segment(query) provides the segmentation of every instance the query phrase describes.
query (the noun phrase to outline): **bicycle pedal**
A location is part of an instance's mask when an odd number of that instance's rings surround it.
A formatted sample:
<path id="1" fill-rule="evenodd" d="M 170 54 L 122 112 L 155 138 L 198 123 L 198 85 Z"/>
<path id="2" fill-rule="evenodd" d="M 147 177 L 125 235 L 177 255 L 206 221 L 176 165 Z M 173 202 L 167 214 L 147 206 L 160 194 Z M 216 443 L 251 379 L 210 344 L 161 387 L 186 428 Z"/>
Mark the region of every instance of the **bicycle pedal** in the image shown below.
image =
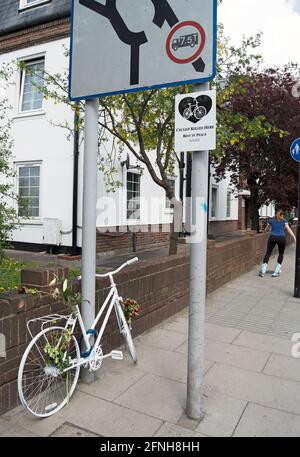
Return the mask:
<path id="1" fill-rule="evenodd" d="M 123 360 L 123 352 L 121 351 L 114 350 L 112 351 L 111 352 L 111 358 L 115 360 Z"/>

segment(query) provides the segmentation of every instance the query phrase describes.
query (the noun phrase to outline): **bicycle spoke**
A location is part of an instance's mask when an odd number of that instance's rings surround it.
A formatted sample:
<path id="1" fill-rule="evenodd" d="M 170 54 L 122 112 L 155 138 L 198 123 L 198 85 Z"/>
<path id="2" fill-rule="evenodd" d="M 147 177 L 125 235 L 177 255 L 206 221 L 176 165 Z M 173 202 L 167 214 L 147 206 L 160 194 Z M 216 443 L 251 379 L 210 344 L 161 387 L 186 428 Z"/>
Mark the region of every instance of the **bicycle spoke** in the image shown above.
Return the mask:
<path id="1" fill-rule="evenodd" d="M 57 328 L 46 329 L 34 339 L 24 355 L 25 357 L 21 373 L 21 382 L 19 385 L 19 390 L 23 405 L 33 414 L 39 416 L 49 416 L 66 404 L 75 387 L 78 378 L 80 367 L 71 367 L 67 374 L 61 372 L 49 355 L 45 353 L 45 346 L 50 343 L 52 347 L 61 344 L 65 330 L 65 328 Z M 70 345 L 70 350 L 65 352 L 65 359 L 62 361 L 68 361 L 67 357 L 70 357 L 71 362 L 76 363 L 80 360 L 80 352 L 76 341 L 73 336 Z"/>

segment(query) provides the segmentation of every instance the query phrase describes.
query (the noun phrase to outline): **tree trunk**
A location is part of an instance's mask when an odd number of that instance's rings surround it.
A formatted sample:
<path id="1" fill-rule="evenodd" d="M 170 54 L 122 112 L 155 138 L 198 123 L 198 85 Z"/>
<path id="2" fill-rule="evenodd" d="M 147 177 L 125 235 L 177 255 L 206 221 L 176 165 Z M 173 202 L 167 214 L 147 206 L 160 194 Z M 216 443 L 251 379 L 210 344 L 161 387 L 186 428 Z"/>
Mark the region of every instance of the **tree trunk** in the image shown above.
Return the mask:
<path id="1" fill-rule="evenodd" d="M 250 204 L 251 210 L 251 229 L 257 231 L 258 234 L 259 232 L 259 207 L 256 202 L 255 190 L 253 194 L 251 190 Z"/>
<path id="2" fill-rule="evenodd" d="M 179 233 L 174 231 L 174 221 L 171 225 L 170 223 L 170 231 L 169 250 L 169 255 L 176 255 L 177 253 L 177 247 L 178 243 Z"/>
<path id="3" fill-rule="evenodd" d="M 247 180 L 247 182 L 249 189 L 251 193 L 250 200 L 250 211 L 251 225 L 251 229 L 257 231 L 255 232 L 259 233 L 259 211 L 260 205 L 258 204 L 259 198 L 257 184 L 257 176 L 250 175 Z"/>
<path id="4" fill-rule="evenodd" d="M 256 230 L 258 234 L 259 232 L 259 211 L 257 206 L 255 205 L 253 205 L 252 222 L 252 230 Z"/>

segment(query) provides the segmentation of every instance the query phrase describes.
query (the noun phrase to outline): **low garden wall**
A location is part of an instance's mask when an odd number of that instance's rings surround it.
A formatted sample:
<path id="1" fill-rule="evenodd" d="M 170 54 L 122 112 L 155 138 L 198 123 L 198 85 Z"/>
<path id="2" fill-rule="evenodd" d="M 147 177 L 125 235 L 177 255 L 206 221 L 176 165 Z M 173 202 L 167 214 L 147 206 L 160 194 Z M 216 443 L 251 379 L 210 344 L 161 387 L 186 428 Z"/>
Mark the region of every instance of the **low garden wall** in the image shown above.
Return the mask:
<path id="1" fill-rule="evenodd" d="M 153 260 L 140 262 L 119 273 L 116 277 L 119 293 L 125 298 L 135 298 L 141 305 L 140 315 L 135 319 L 133 327 L 133 335 L 137 336 L 186 307 L 188 302 L 189 254 L 187 249 L 185 254 L 169 257 L 157 257 Z M 0 336 L 4 334 L 6 345 L 6 356 L 2 357 L 0 345 L 0 414 L 18 405 L 17 376 L 20 360 L 30 339 L 26 327 L 26 322 L 30 319 L 52 313 L 62 313 L 66 312 L 62 303 L 56 302 L 48 296 L 32 295 L 25 295 L 12 292 L 0 294 Z M 208 257 L 207 292 L 210 293 L 241 274 L 251 269 L 253 265 L 261 261 L 266 246 L 267 234 L 260 234 L 224 242 L 208 241 Z M 34 287 L 43 291 L 48 291 L 47 286 L 55 274 L 61 278 L 67 275 L 67 269 L 55 268 L 34 270 L 22 270 L 22 283 L 28 287 Z M 122 341 L 117 329 L 115 319 L 111 319 L 104 334 L 103 345 L 104 352 L 119 346 Z M 97 280 L 96 305 L 98 309 L 107 293 L 108 280 Z"/>

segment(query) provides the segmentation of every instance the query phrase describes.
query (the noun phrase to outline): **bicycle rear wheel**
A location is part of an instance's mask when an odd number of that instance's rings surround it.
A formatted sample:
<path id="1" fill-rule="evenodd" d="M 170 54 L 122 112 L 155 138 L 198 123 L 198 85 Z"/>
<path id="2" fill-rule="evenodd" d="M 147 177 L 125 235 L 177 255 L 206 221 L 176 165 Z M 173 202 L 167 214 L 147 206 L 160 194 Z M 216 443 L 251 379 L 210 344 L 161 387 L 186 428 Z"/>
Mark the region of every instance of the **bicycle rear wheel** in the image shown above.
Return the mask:
<path id="1" fill-rule="evenodd" d="M 58 368 L 53 359 L 45 351 L 46 345 L 50 343 L 52 347 L 60 345 L 67 329 L 60 327 L 51 327 L 41 331 L 29 344 L 21 360 L 18 375 L 18 391 L 21 402 L 27 411 L 33 415 L 40 418 L 51 416 L 57 412 L 66 405 L 73 393 L 77 383 L 80 370 L 80 365 L 63 372 Z M 78 344 L 76 339 L 73 334 L 67 349 L 67 355 L 71 360 L 80 362 L 80 353 Z"/>
<path id="2" fill-rule="evenodd" d="M 122 307 L 120 303 L 118 303 L 116 307 L 117 309 L 119 319 L 120 331 L 121 333 L 124 337 L 127 348 L 129 352 L 134 363 L 135 365 L 137 362 L 137 357 L 136 352 L 131 333 L 127 321 L 126 321 Z"/>

